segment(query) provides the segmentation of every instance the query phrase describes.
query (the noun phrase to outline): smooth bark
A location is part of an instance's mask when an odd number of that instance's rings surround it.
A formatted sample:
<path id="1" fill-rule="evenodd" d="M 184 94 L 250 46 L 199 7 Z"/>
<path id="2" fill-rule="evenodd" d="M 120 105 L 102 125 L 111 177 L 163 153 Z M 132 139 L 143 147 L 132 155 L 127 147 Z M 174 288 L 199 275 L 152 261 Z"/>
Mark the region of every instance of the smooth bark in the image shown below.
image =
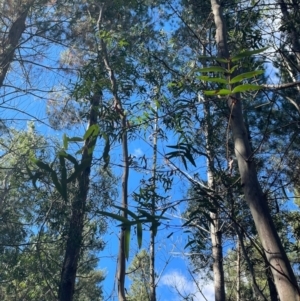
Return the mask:
<path id="1" fill-rule="evenodd" d="M 215 301 L 221 301 L 225 300 L 225 287 L 224 276 L 223 261 L 222 238 L 222 233 L 220 227 L 220 220 L 218 211 L 213 211 L 215 212 L 210 212 L 211 223 L 210 224 L 210 232 L 212 247 L 213 268 L 215 296 Z M 210 109 L 210 105 L 207 101 L 204 106 L 204 114 L 206 121 L 206 126 L 205 133 L 206 139 L 207 169 L 207 184 L 209 189 L 215 190 L 214 169 L 214 158 L 212 149 L 212 145 L 211 141 L 212 137 Z"/>
<path id="2" fill-rule="evenodd" d="M 235 154 L 237 159 L 239 171 L 241 179 L 241 183 L 246 201 L 250 209 L 256 228 L 273 275 L 276 288 L 281 301 L 299 301 L 299 291 L 296 279 L 275 227 L 268 207 L 266 198 L 263 193 L 259 183 L 246 129 L 244 124 L 241 100 L 236 97 L 228 97 L 228 105 L 231 112 L 230 125 L 234 142 Z M 211 0 L 211 4 L 214 16 L 214 20 L 216 27 L 216 40 L 219 56 L 223 58 L 230 58 L 226 38 L 227 34 L 222 14 L 222 10 L 219 1 L 215 0 Z"/>

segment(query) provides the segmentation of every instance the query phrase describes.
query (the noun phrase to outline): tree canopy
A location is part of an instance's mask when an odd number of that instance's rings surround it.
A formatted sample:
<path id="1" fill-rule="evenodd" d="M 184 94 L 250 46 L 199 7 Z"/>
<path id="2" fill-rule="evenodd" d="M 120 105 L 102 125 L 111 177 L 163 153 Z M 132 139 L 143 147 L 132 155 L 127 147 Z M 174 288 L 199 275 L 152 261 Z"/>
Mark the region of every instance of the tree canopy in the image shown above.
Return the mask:
<path id="1" fill-rule="evenodd" d="M 300 106 L 300 4 L 298 0 L 259 1 L 183 0 L 169 1 L 101 0 L 0 0 L 0 133 L 0 295 L 3 300 L 51 300 L 68 301 L 117 300 L 121 301 L 194 300 L 244 300 L 299 301 L 299 242 L 300 140 L 299 136 Z"/>

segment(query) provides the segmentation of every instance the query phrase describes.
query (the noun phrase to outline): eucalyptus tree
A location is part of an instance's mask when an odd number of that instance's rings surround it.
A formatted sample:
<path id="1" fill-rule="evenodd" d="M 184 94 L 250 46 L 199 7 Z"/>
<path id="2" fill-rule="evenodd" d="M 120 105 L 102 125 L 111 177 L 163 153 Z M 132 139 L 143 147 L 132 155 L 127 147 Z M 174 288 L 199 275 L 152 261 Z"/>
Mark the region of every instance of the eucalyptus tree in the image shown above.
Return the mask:
<path id="1" fill-rule="evenodd" d="M 281 300 L 299 300 L 299 295 L 297 282 L 290 264 L 281 242 L 270 214 L 266 199 L 258 181 L 255 165 L 252 159 L 252 153 L 243 119 L 241 101 L 237 95 L 228 97 L 228 105 L 234 118 L 230 118 L 230 124 L 233 135 L 235 152 L 237 159 L 245 198 L 249 206 L 267 259 L 270 264 L 276 287 Z M 212 0 L 211 2 L 216 28 L 216 42 L 218 49 L 218 54 L 220 58 L 230 60 L 230 56 L 227 41 L 227 33 L 222 11 L 219 1 Z"/>
<path id="2" fill-rule="evenodd" d="M 237 3 L 229 3 L 223 4 L 228 15 L 225 15 L 227 21 L 222 20 L 225 25 L 229 27 L 226 33 L 226 38 L 228 38 L 228 47 L 232 53 L 239 53 L 241 49 L 245 49 L 261 47 L 265 41 L 262 39 L 263 35 L 257 31 L 257 24 L 261 24 L 261 18 L 262 14 L 259 8 L 255 6 L 247 8 L 244 3 Z M 218 26 L 220 23 L 215 22 L 216 24 L 211 26 L 206 37 L 204 36 L 207 39 L 201 39 L 202 30 L 199 30 L 195 24 L 187 17 L 182 19 L 185 26 L 187 32 L 190 32 L 189 38 L 193 40 L 194 49 L 192 46 L 190 52 L 188 47 L 184 47 L 182 51 L 187 53 L 186 54 L 185 58 L 188 58 L 194 62 L 190 66 L 197 66 L 198 60 L 201 66 L 201 60 L 205 59 L 200 57 L 195 56 L 193 50 L 198 48 L 203 49 L 208 45 L 208 50 L 206 53 L 206 58 L 207 60 L 211 61 L 210 55 L 216 54 L 217 50 L 212 41 L 212 37 L 214 33 L 214 26 L 216 27 L 216 31 L 218 34 L 219 30 Z M 227 124 L 226 119 L 229 115 L 230 126 L 233 127 L 232 123 L 236 122 L 237 118 L 233 121 L 233 117 L 237 114 L 236 110 L 238 106 L 235 105 L 235 103 L 227 107 L 225 102 L 221 102 L 220 100 L 211 100 L 220 107 L 223 106 L 224 118 L 220 118 L 220 123 Z M 196 89 L 192 87 L 191 78 L 187 75 L 186 77 L 182 77 L 178 79 L 174 80 L 170 86 L 173 90 L 175 92 L 179 94 L 183 91 L 187 91 L 196 90 Z M 188 8 L 194 5 L 198 9 L 200 13 L 192 15 L 196 18 L 199 17 L 202 13 L 206 12 L 208 17 L 207 18 L 207 25 L 212 19 L 212 15 L 209 15 L 211 10 L 209 2 L 202 3 L 198 5 L 191 1 L 187 3 L 186 7 L 187 7 L 183 14 L 186 12 L 187 16 Z M 237 150 L 237 146 L 241 146 L 236 144 L 240 140 L 234 140 L 231 146 L 231 140 L 227 138 L 224 144 L 228 144 L 227 148 L 235 150 L 236 154 L 235 155 L 238 160 L 239 166 L 241 169 L 241 164 L 242 158 L 238 155 Z M 262 174 L 265 172 L 262 168 L 261 171 L 261 183 L 263 184 L 268 183 L 269 187 L 273 186 L 274 189 L 276 184 L 280 188 L 280 181 L 278 181 L 278 177 L 272 181 L 265 181 L 266 176 Z M 242 27 L 243 22 L 241 22 L 239 18 L 231 18 L 236 10 L 239 17 L 246 22 L 250 22 L 252 26 L 249 27 L 249 24 L 246 26 L 249 32 Z M 265 199 L 264 203 L 258 202 L 263 205 L 267 215 L 265 220 L 267 224 L 271 218 L 268 212 L 269 210 Z M 249 126 L 248 119 L 253 117 L 259 120 L 256 114 L 252 112 L 252 115 L 244 114 L 247 127 Z M 172 41 L 175 45 L 180 45 L 180 40 L 181 36 L 177 32 Z M 254 126 L 252 129 L 255 134 L 261 140 L 260 144 L 262 143 L 264 135 L 265 134 L 261 133 L 259 127 L 256 127 L 259 131 L 254 132 Z M 244 139 L 248 140 L 250 133 L 248 128 L 244 127 L 242 135 Z M 260 95 L 261 103 L 264 103 L 268 99 L 270 94 L 266 94 L 264 97 L 261 93 Z M 271 229 L 276 238 L 275 241 L 280 245 L 279 239 L 276 233 L 275 227 L 272 226 Z M 246 198 L 249 202 L 249 194 L 247 197 L 247 193 L 251 191 L 244 188 L 248 185 L 242 187 Z M 217 60 L 216 64 L 221 66 L 224 61 L 224 57 L 221 57 L 219 61 Z M 252 157 L 252 153 L 250 145 L 248 141 L 247 148 L 249 152 L 248 156 Z M 253 65 L 249 68 L 255 67 L 262 64 L 257 61 L 252 61 Z M 286 268 L 291 274 L 291 278 L 294 285 L 297 285 L 294 281 L 293 274 L 290 268 Z M 259 156 L 259 164 L 261 164 L 266 157 Z M 199 79 L 205 81 L 210 80 L 204 76 L 200 76 Z M 170 4 L 171 9 L 178 15 L 178 11 Z M 245 107 L 247 107 L 247 113 L 251 106 L 245 102 Z M 229 164 L 228 156 L 223 153 L 224 161 L 227 159 Z M 251 164 L 247 165 L 251 166 L 250 170 L 253 172 L 253 164 L 251 160 Z M 230 60 L 229 54 L 227 52 L 227 57 L 225 57 L 225 60 Z M 267 118 L 272 128 L 273 121 Z M 263 124 L 267 132 L 269 125 Z M 243 61 L 242 69 L 247 68 Z M 261 223 L 258 224 L 257 219 L 256 222 L 258 229 L 261 225 Z M 281 246 L 280 249 L 284 257 L 284 251 Z M 189 103 L 189 107 L 186 107 L 186 109 L 191 109 L 191 103 Z M 237 132 L 234 132 L 234 139 L 236 139 Z M 217 94 L 218 94 L 218 90 L 216 90 L 211 92 Z M 271 205 L 271 209 L 277 204 L 273 203 Z M 215 12 L 215 16 L 219 15 L 219 11 Z M 270 116 L 273 118 L 271 111 L 268 111 Z M 214 81 L 212 78 L 211 82 L 213 85 L 216 80 Z M 266 171 L 268 171 L 268 167 L 264 165 Z M 205 32 L 206 25 L 202 28 Z M 260 117 L 262 122 L 265 117 Z M 272 160 L 272 156 L 270 156 L 268 160 Z M 188 40 L 185 35 L 185 41 L 189 41 Z M 173 42 L 179 40 L 178 44 Z M 220 19 L 215 19 L 215 21 L 220 21 Z M 194 72 L 190 71 L 191 74 L 195 74 Z M 218 47 L 219 41 L 216 41 Z M 183 117 L 180 122 L 183 123 Z M 289 261 L 287 259 L 285 256 L 285 261 Z M 269 86 L 265 85 L 265 87 L 270 88 Z M 249 18 L 249 14 L 251 14 L 251 18 Z M 204 89 L 203 85 L 200 89 Z M 276 275 L 276 267 L 274 271 Z M 246 52 L 244 57 L 247 57 Z M 263 196 L 260 191 L 260 196 Z M 222 39 L 221 44 L 224 43 Z M 240 128 L 242 127 L 237 127 L 235 129 Z M 187 71 L 186 74 L 190 74 Z M 227 131 L 229 133 L 229 127 Z M 272 197 L 270 193 L 269 197 Z M 288 262 L 287 262 L 287 266 L 289 266 Z M 278 278 L 277 280 L 277 286 L 278 284 Z M 219 3 L 216 4 L 218 7 Z M 177 50 L 180 49 L 178 46 Z M 255 183 L 259 186 L 257 182 Z M 273 190 L 277 192 L 276 189 Z M 265 240 L 261 238 L 262 241 Z M 200 47 L 197 45 L 201 45 Z M 214 75 L 215 77 L 218 75 Z M 182 115 L 184 116 L 184 112 Z M 275 172 L 275 168 L 273 171 Z M 188 135 L 184 136 L 187 137 Z M 253 215 L 253 209 L 252 212 Z"/>
<path id="3" fill-rule="evenodd" d="M 63 115 L 72 115 L 65 107 L 73 107 L 73 121 L 68 121 L 70 126 L 74 123 L 85 121 L 90 125 L 83 138 L 85 145 L 82 150 L 83 154 L 79 165 L 82 170 L 73 177 L 78 183 L 78 200 L 74 200 L 70 221 L 68 239 L 61 279 L 59 295 L 60 300 L 72 300 L 76 276 L 77 265 L 80 252 L 86 201 L 88 195 L 90 174 L 95 147 L 97 147 L 96 140 L 102 138 L 105 146 L 101 150 L 104 170 L 110 166 L 110 150 L 117 141 L 121 141 L 123 157 L 122 196 L 123 218 L 127 219 L 129 160 L 127 133 L 133 131 L 130 119 L 131 99 L 134 95 L 144 91 L 143 76 L 138 72 L 143 69 L 138 65 L 139 50 L 144 52 L 143 45 L 147 45 L 151 31 L 151 18 L 148 14 L 148 3 L 137 3 L 133 1 L 104 1 L 83 3 L 79 2 L 67 3 L 57 15 L 66 18 L 70 17 L 72 21 L 61 30 L 67 36 L 66 43 L 71 45 L 63 54 L 61 62 L 65 72 L 79 72 L 81 82 L 77 83 L 72 93 L 63 100 L 61 112 L 55 107 L 50 108 L 54 113 L 51 117 L 53 121 L 63 124 L 64 120 Z M 129 229 L 125 225 L 121 228 L 118 276 L 118 292 L 120 300 L 125 300 L 124 284 L 125 280 L 125 261 L 128 254 L 127 238 Z M 66 154 L 60 153 L 60 159 L 64 171 L 64 160 L 74 160 Z M 148 24 L 143 29 L 137 26 L 137 22 Z M 64 187 L 66 183 L 58 182 L 57 189 Z M 73 141 L 72 138 L 65 137 L 65 141 Z M 68 192 L 60 191 L 66 196 Z M 92 108 L 87 108 L 89 103 Z M 79 112 L 80 117 L 75 113 Z"/>

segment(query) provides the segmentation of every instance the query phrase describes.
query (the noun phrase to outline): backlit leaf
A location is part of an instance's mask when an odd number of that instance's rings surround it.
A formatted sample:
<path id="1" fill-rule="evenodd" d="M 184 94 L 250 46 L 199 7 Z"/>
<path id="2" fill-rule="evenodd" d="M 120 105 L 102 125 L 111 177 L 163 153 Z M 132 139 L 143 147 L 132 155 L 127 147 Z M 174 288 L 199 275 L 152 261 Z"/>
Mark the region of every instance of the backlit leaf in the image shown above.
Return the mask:
<path id="1" fill-rule="evenodd" d="M 234 88 L 232 92 L 233 93 L 239 93 L 249 91 L 254 91 L 262 89 L 263 87 L 258 85 L 248 84 L 243 84 L 245 85 L 240 85 Z"/>
<path id="2" fill-rule="evenodd" d="M 255 71 L 243 73 L 238 75 L 239 76 L 236 76 L 230 80 L 230 84 L 236 83 L 248 78 L 251 78 L 264 73 L 264 70 L 255 70 Z"/>

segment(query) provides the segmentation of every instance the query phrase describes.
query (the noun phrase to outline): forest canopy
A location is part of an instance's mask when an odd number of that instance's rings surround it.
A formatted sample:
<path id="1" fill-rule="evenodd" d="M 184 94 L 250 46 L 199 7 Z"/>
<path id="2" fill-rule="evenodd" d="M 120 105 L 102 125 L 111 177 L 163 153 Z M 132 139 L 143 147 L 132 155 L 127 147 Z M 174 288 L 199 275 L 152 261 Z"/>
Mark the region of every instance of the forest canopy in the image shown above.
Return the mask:
<path id="1" fill-rule="evenodd" d="M 0 247 L 0 295 L 2 300 L 89 301 L 228 300 L 300 301 L 299 279 L 300 275 L 300 150 L 300 0 L 255 1 L 187 0 L 109 0 L 0 0 Z"/>

